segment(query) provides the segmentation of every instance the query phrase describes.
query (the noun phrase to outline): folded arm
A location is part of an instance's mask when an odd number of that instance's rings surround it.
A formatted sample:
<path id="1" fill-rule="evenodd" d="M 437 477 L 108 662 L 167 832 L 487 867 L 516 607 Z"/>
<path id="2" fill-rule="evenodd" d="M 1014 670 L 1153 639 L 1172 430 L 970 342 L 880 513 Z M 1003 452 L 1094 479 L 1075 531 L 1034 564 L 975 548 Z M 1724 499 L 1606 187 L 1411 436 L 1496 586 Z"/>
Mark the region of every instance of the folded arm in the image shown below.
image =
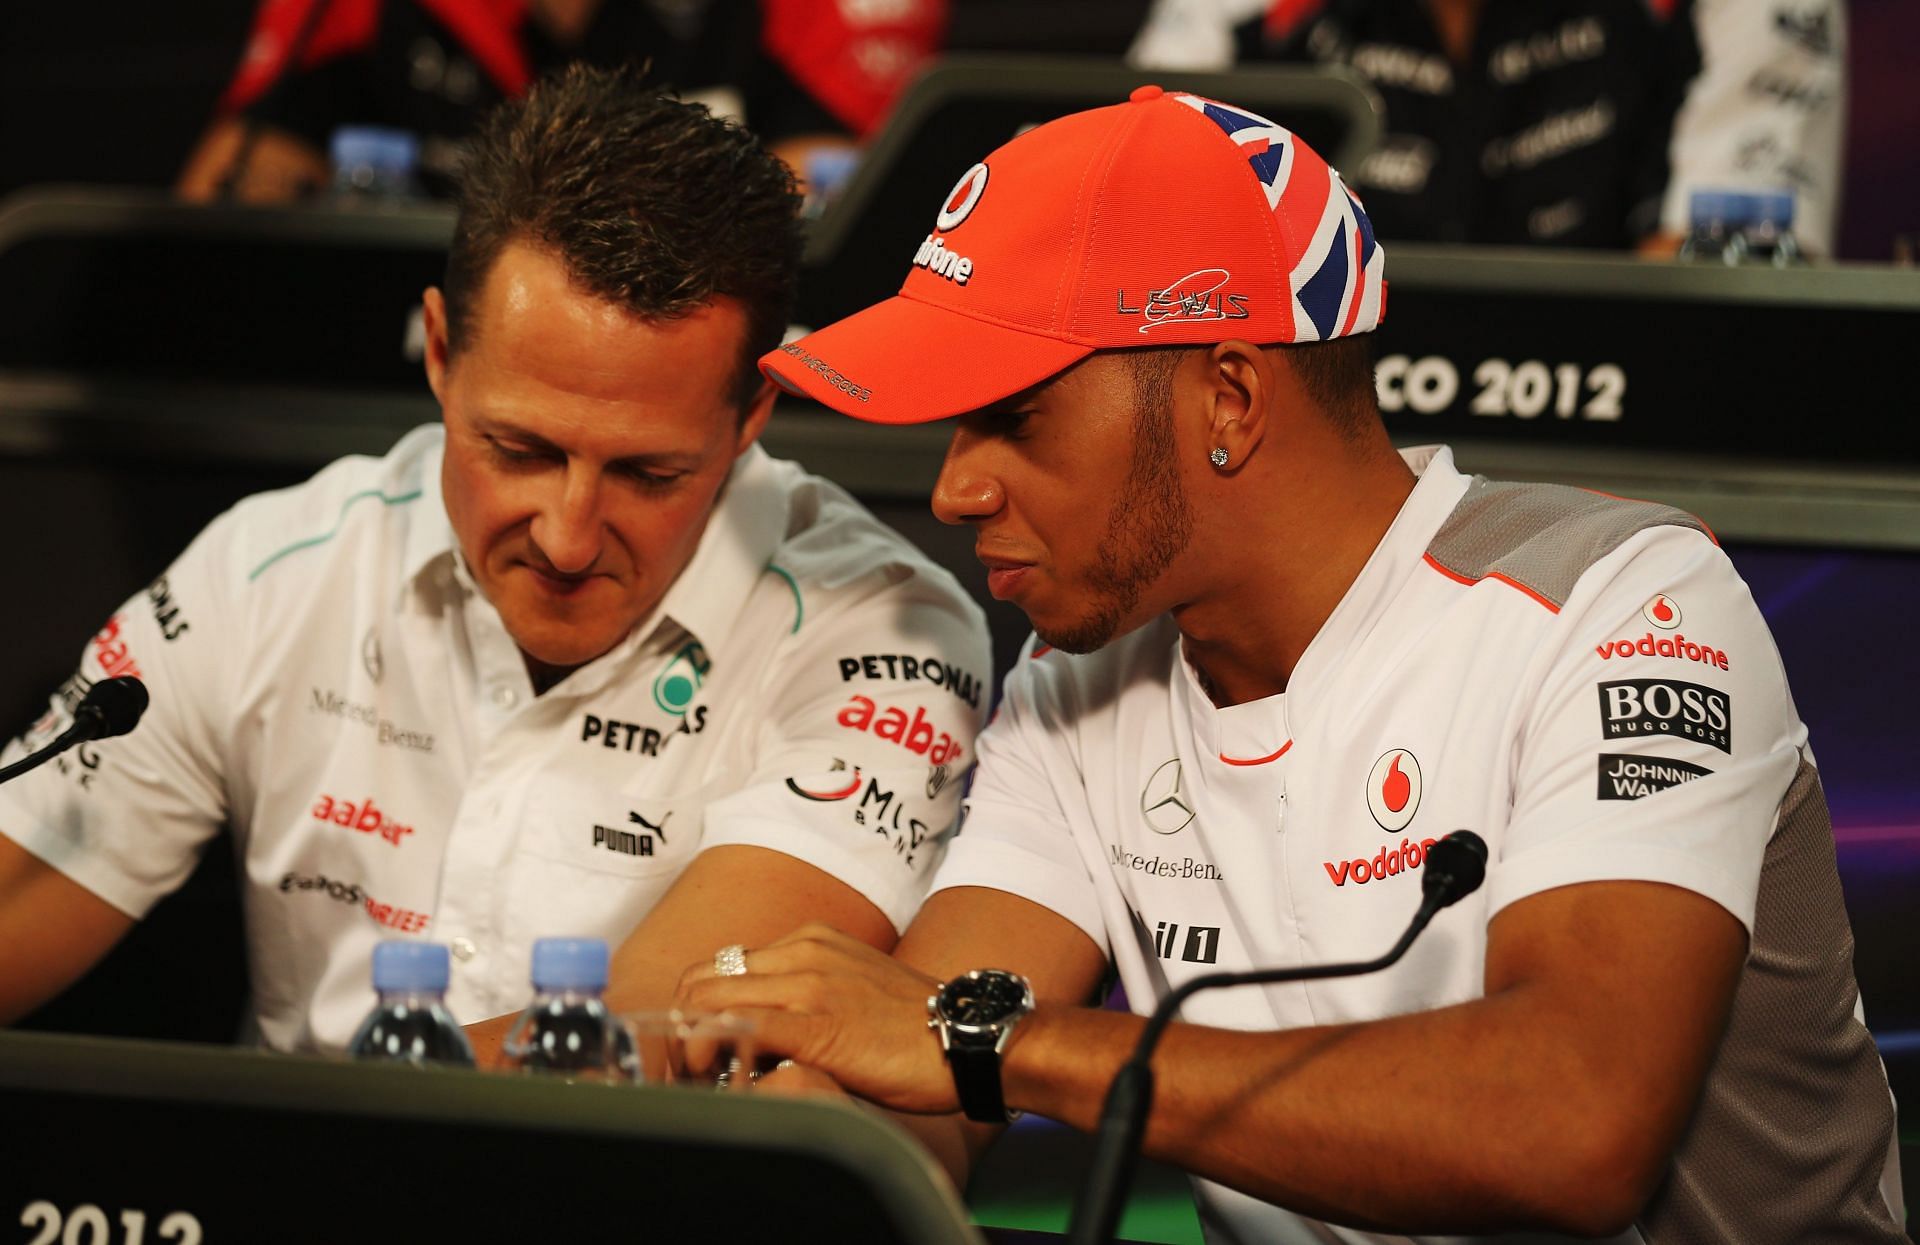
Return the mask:
<path id="1" fill-rule="evenodd" d="M 103 957 L 133 925 L 134 920 L 0 833 L 0 967 L 0 1024 L 11 1024 L 60 993 Z"/>

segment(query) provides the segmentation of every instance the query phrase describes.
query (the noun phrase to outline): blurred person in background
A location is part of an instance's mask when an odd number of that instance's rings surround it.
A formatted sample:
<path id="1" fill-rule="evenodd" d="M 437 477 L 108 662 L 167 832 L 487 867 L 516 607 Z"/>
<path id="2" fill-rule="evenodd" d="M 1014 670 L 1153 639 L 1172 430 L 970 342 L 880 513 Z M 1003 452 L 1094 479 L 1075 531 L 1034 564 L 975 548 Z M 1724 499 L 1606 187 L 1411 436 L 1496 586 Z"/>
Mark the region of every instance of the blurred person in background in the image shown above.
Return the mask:
<path id="1" fill-rule="evenodd" d="M 330 182 L 329 142 L 341 127 L 373 126 L 408 132 L 418 141 L 418 182 L 428 195 L 449 194 L 461 144 L 490 106 L 521 95 L 543 73 L 575 60 L 602 67 L 648 63 L 649 77 L 743 121 L 804 179 L 816 151 L 853 152 L 880 124 L 908 78 L 939 45 L 946 26 L 947 0 L 366 0 L 264 0 L 238 72 L 220 103 L 219 114 L 190 156 L 177 182 L 177 193 L 190 200 L 291 201 L 323 188 Z"/>
<path id="2" fill-rule="evenodd" d="M 1845 105 L 1845 9 L 1840 0 L 1550 0 L 1157 0 L 1129 56 L 1142 67 L 1198 69 L 1277 63 L 1344 66 L 1368 81 L 1385 102 L 1385 135 L 1353 176 L 1383 239 L 1626 249 L 1669 255 L 1687 230 L 1690 198 L 1699 190 L 1786 190 L 1796 195 L 1795 235 L 1809 254 L 1833 254 Z"/>

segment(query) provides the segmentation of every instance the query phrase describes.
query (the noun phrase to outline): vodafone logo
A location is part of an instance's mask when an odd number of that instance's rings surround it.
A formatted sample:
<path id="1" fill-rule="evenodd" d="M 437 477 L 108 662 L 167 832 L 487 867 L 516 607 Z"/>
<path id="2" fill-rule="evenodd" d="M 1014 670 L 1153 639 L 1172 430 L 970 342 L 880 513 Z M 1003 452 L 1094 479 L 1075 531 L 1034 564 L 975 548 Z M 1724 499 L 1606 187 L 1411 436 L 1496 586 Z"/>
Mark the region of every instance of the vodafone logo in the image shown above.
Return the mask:
<path id="1" fill-rule="evenodd" d="M 980 201 L 989 180 L 989 171 L 985 163 L 976 163 L 961 176 L 945 200 L 936 220 L 936 228 L 940 231 L 952 230 L 964 222 Z"/>
<path id="2" fill-rule="evenodd" d="M 1375 763 L 1367 781 L 1367 799 L 1370 812 L 1378 824 L 1389 833 L 1397 833 L 1411 822 L 1419 805 L 1422 787 L 1421 771 L 1417 761 L 1411 753 L 1403 749 L 1394 749 L 1384 754 Z"/>
<path id="3" fill-rule="evenodd" d="M 1681 625 L 1682 617 L 1679 606 L 1671 598 L 1664 595 L 1656 595 L 1643 606 L 1643 615 L 1653 626 L 1666 630 L 1671 630 Z"/>

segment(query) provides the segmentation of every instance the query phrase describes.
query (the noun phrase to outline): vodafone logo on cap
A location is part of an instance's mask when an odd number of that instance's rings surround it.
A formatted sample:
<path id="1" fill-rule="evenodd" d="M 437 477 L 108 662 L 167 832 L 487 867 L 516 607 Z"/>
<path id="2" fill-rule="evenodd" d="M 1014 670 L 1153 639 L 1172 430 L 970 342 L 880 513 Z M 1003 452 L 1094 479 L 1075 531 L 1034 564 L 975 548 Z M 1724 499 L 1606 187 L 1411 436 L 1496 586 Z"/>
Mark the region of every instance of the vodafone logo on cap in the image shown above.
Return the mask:
<path id="1" fill-rule="evenodd" d="M 1668 631 L 1681 625 L 1682 617 L 1679 606 L 1671 598 L 1664 595 L 1655 595 L 1643 608 L 1643 616 L 1654 626 Z"/>
<path id="2" fill-rule="evenodd" d="M 964 222 L 980 201 L 989 180 L 989 170 L 985 163 L 977 163 L 962 175 L 946 198 L 936 220 L 936 228 L 941 231 L 950 231 Z"/>
<path id="3" fill-rule="evenodd" d="M 1384 754 L 1375 763 L 1367 781 L 1367 799 L 1370 812 L 1378 824 L 1389 833 L 1397 833 L 1411 822 L 1420 803 L 1422 784 L 1421 770 L 1413 754 L 1403 749 L 1394 749 Z"/>

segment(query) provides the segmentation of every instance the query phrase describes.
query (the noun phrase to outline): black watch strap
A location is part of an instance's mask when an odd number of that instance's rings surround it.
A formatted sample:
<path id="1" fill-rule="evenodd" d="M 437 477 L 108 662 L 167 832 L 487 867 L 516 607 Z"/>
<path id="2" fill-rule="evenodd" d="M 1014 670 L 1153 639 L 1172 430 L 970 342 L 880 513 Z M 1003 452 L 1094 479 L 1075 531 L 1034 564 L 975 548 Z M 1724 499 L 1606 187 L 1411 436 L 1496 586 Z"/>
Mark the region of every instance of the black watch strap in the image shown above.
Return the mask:
<path id="1" fill-rule="evenodd" d="M 1006 1125 L 1018 1116 L 1005 1108 L 999 1053 L 991 1046 L 971 1047 L 955 1044 L 948 1047 L 947 1056 L 954 1078 L 958 1100 L 965 1116 L 971 1121 Z"/>

